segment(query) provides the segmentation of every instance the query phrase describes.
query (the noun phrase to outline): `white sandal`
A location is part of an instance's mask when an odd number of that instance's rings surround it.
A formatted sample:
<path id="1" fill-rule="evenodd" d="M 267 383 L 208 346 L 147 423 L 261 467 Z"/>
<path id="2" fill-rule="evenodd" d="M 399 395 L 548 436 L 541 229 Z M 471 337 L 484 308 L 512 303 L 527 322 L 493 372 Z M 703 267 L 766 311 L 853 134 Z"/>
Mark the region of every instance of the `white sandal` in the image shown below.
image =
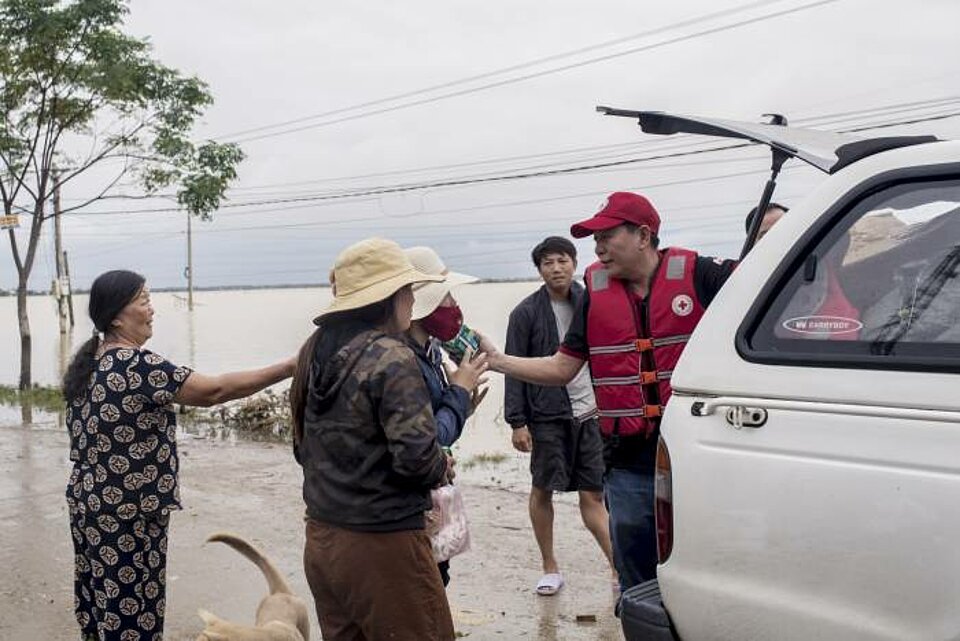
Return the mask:
<path id="1" fill-rule="evenodd" d="M 560 573 L 547 573 L 541 577 L 536 586 L 536 593 L 542 596 L 551 596 L 557 594 L 564 585 L 564 579 Z"/>

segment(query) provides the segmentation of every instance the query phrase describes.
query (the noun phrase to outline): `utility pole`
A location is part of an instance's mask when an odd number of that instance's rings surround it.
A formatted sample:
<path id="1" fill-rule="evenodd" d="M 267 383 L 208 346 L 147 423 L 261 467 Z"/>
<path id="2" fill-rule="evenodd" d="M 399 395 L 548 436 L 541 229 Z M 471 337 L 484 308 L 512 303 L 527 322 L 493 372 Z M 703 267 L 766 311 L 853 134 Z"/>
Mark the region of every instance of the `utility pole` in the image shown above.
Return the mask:
<path id="1" fill-rule="evenodd" d="M 68 286 L 67 297 L 69 312 L 70 327 L 73 328 L 75 325 L 74 307 L 72 297 L 72 281 L 70 277 L 70 272 L 67 252 L 65 249 L 62 254 L 63 259 L 64 275 Z"/>
<path id="2" fill-rule="evenodd" d="M 67 333 L 67 322 L 72 329 L 74 324 L 72 311 L 67 308 L 72 306 L 71 286 L 65 264 L 65 253 L 62 247 L 61 211 L 61 196 L 58 172 L 53 172 L 54 188 L 53 192 L 55 257 L 56 273 L 56 280 L 53 290 L 58 306 L 59 328 L 62 335 Z"/>
<path id="3" fill-rule="evenodd" d="M 187 211 L 187 263 L 186 274 L 188 282 L 188 310 L 192 312 L 194 308 L 193 293 L 193 281 L 192 258 L 192 215 Z"/>

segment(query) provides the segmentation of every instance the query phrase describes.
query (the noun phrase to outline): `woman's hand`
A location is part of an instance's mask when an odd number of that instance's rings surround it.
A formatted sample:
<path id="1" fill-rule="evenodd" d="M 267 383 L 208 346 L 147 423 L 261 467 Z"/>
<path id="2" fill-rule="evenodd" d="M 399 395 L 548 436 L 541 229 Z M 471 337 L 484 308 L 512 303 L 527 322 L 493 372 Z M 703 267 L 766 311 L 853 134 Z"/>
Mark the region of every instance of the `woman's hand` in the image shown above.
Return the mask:
<path id="1" fill-rule="evenodd" d="M 459 386 L 472 395 L 480 385 L 484 384 L 487 380 L 483 375 L 489 367 L 486 355 L 481 353 L 475 356 L 472 350 L 468 348 L 465 353 L 457 369 L 453 372 L 447 366 L 447 373 L 450 384 Z"/>
<path id="2" fill-rule="evenodd" d="M 456 472 L 455 468 L 456 462 L 455 458 L 450 454 L 445 454 L 446 458 L 447 466 L 445 477 L 445 484 L 450 484 L 454 480 L 456 476 Z"/>
<path id="3" fill-rule="evenodd" d="M 471 414 L 476 411 L 477 408 L 483 400 L 489 391 L 489 387 L 485 386 L 481 387 L 478 386 L 471 394 Z"/>

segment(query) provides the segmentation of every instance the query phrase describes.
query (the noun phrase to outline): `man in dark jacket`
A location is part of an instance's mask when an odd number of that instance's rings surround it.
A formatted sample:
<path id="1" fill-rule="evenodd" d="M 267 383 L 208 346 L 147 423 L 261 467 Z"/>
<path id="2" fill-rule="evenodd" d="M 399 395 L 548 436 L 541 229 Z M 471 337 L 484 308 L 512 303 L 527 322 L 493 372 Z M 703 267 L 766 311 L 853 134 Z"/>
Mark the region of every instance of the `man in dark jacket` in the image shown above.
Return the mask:
<path id="1" fill-rule="evenodd" d="M 553 595 L 564 585 L 553 547 L 553 491 L 578 491 L 581 515 L 584 523 L 595 538 L 612 566 L 611 547 L 607 512 L 602 499 L 602 482 L 604 471 L 602 444 L 597 422 L 597 412 L 588 368 L 584 367 L 566 387 L 547 387 L 529 384 L 507 377 L 505 383 L 505 416 L 512 429 L 512 445 L 521 452 L 532 452 L 531 463 L 532 484 L 529 505 L 530 516 L 542 560 L 544 574 L 536 586 L 539 595 Z M 507 354 L 524 357 L 550 356 L 556 351 L 568 328 L 584 288 L 573 280 L 576 264 L 576 249 L 568 239 L 553 236 L 544 240 L 532 250 L 532 259 L 545 285 L 519 303 L 510 316 L 505 349 Z"/>

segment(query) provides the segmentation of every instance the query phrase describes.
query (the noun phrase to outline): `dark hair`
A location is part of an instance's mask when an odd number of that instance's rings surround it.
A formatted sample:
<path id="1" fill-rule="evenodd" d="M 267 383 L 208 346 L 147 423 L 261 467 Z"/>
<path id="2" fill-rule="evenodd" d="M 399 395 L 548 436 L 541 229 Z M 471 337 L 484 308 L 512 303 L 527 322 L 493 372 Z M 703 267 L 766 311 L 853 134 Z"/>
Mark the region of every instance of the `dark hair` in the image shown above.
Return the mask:
<path id="1" fill-rule="evenodd" d="M 123 270 L 112 270 L 104 273 L 97 277 L 91 287 L 89 298 L 88 313 L 96 330 L 93 337 L 87 340 L 76 352 L 63 377 L 62 388 L 65 399 L 69 402 L 79 398 L 86 389 L 91 375 L 95 369 L 95 355 L 101 343 L 97 332 L 106 333 L 110 328 L 112 322 L 128 303 L 134 300 L 145 284 L 145 278 L 134 272 Z"/>
<path id="2" fill-rule="evenodd" d="M 749 212 L 745 220 L 745 231 L 749 234 L 750 229 L 757 214 L 757 208 L 755 205 Z M 775 202 L 770 202 L 765 211 L 764 215 L 774 209 L 779 209 L 785 212 L 790 211 L 787 207 Z"/>
<path id="3" fill-rule="evenodd" d="M 401 288 L 388 298 L 357 309 L 331 313 L 320 318 L 317 328 L 300 348 L 289 395 L 293 428 L 293 441 L 295 454 L 297 453 L 303 436 L 305 413 L 314 363 L 324 363 L 332 359 L 335 353 L 361 332 L 387 325 L 394 316 Z"/>
<path id="4" fill-rule="evenodd" d="M 539 269 L 541 261 L 548 255 L 553 254 L 565 254 L 576 262 L 577 256 L 576 249 L 572 242 L 566 238 L 555 236 L 550 236 L 545 239 L 535 246 L 530 254 L 534 265 Z"/>

